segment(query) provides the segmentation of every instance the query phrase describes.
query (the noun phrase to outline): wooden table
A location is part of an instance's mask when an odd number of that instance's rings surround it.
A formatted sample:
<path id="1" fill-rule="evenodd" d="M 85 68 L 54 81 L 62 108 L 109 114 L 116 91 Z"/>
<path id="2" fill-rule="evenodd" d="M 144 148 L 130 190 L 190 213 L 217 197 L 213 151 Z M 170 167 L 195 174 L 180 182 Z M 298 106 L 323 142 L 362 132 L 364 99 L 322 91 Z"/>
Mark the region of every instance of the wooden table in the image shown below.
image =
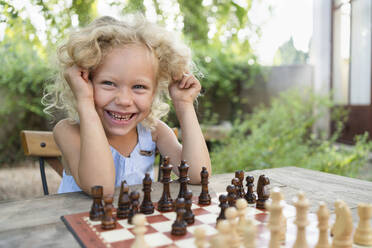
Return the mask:
<path id="1" fill-rule="evenodd" d="M 88 196 L 82 193 L 68 193 L 66 194 L 54 195 L 19 201 L 10 201 L 0 202 L 0 247 L 80 247 L 73 237 L 59 218 L 63 215 L 88 211 L 91 205 L 92 201 Z M 288 203 L 292 202 L 292 199 L 300 190 L 304 192 L 311 203 L 310 211 L 315 213 L 318 207 L 319 201 L 324 201 L 332 212 L 334 208 L 333 204 L 336 199 L 341 199 L 345 201 L 352 210 L 354 225 L 358 222 L 356 209 L 359 202 L 365 202 L 372 203 L 372 182 L 350 178 L 294 167 L 285 167 L 272 169 L 252 171 L 244 175 L 253 175 L 255 178 L 255 184 L 259 175 L 264 174 L 268 176 L 271 182 L 270 187 L 279 187 L 284 194 L 285 199 Z M 210 178 L 209 190 L 217 192 L 224 192 L 234 176 L 233 173 L 214 175 Z M 153 183 L 152 201 L 156 201 L 160 198 L 162 191 L 162 187 L 161 183 Z M 189 185 L 195 195 L 199 195 L 201 186 Z M 172 196 L 176 196 L 178 191 L 178 184 L 171 185 Z M 130 188 L 140 190 L 143 185 L 137 185 Z M 115 203 L 116 204 L 118 192 L 116 192 Z"/>

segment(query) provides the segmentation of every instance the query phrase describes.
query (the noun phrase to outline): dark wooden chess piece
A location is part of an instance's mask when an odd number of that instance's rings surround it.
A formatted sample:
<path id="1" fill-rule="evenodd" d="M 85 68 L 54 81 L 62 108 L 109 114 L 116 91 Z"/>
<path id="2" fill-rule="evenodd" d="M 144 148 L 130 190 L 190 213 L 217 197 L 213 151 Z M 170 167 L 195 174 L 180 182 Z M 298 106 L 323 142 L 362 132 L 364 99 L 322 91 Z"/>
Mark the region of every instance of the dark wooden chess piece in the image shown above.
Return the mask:
<path id="1" fill-rule="evenodd" d="M 130 211 L 128 217 L 128 223 L 131 224 L 132 224 L 132 220 L 135 215 L 140 211 L 138 211 L 139 205 L 139 199 L 140 195 L 139 192 L 135 191 L 132 191 L 130 194 L 130 198 L 131 206 Z"/>
<path id="2" fill-rule="evenodd" d="M 125 180 L 123 182 L 122 180 L 121 186 L 120 193 L 118 201 L 117 218 L 120 219 L 127 219 L 130 211 L 130 204 L 129 191 L 129 187 Z"/>
<path id="3" fill-rule="evenodd" d="M 242 170 L 237 170 L 239 171 L 235 171 L 235 178 L 238 178 L 239 180 L 239 190 L 238 188 L 239 194 L 239 198 L 244 198 L 245 194 L 244 185 L 244 171 Z"/>
<path id="4" fill-rule="evenodd" d="M 144 178 L 143 181 L 143 187 L 144 197 L 142 203 L 140 207 L 140 212 L 144 214 L 150 214 L 154 213 L 154 206 L 151 200 L 151 195 L 152 187 L 151 189 L 152 181 L 149 173 L 146 173 Z"/>
<path id="5" fill-rule="evenodd" d="M 105 206 L 104 207 L 104 215 L 102 218 L 102 223 L 101 225 L 102 229 L 108 230 L 113 229 L 116 227 L 116 220 L 114 216 L 113 215 L 113 196 L 108 196 L 104 197 Z"/>
<path id="6" fill-rule="evenodd" d="M 178 180 L 180 184 L 180 188 L 179 193 L 177 198 L 185 198 L 185 194 L 187 190 L 187 185 L 190 180 L 187 174 L 188 174 L 188 171 L 189 167 L 186 163 L 186 161 L 182 160 L 181 159 L 181 163 L 179 167 L 178 168 L 179 172 L 179 176 L 180 176 Z"/>
<path id="7" fill-rule="evenodd" d="M 167 157 L 164 157 L 163 163 L 160 167 L 163 176 L 161 181 L 163 184 L 163 192 L 161 197 L 159 201 L 158 202 L 158 210 L 161 212 L 169 212 L 174 210 L 173 200 L 172 200 L 170 192 L 169 184 L 170 184 L 172 180 L 171 180 L 170 176 L 172 169 L 173 166 L 169 164 L 169 157 L 165 156 Z"/>
<path id="8" fill-rule="evenodd" d="M 267 185 L 271 184 L 270 183 L 269 178 L 264 175 L 260 175 L 257 185 L 257 192 L 258 198 L 256 204 L 256 208 L 263 209 L 265 209 L 265 202 L 269 199 L 270 195 L 269 189 Z"/>
<path id="9" fill-rule="evenodd" d="M 201 180 L 202 190 L 200 196 L 199 194 L 199 199 L 198 203 L 201 205 L 210 205 L 211 203 L 211 197 L 208 190 L 208 180 L 209 174 L 206 168 L 207 167 L 202 167 L 202 170 L 200 174 L 201 176 Z"/>
<path id="10" fill-rule="evenodd" d="M 104 214 L 104 209 L 102 204 L 103 192 L 103 187 L 101 186 L 93 186 L 91 189 L 92 199 L 93 197 L 93 203 L 91 207 L 91 209 L 89 213 L 89 217 L 91 221 L 101 221 Z"/>
<path id="11" fill-rule="evenodd" d="M 225 214 L 225 210 L 229 207 L 227 195 L 223 194 L 222 193 L 219 197 L 219 202 L 220 202 L 219 206 L 221 210 L 219 215 L 216 220 L 217 223 L 220 220 L 224 220 L 226 219 Z"/>
<path id="12" fill-rule="evenodd" d="M 195 216 L 191 209 L 192 205 L 192 197 L 193 195 L 191 190 L 187 190 L 185 194 L 185 207 L 186 211 L 184 215 L 184 219 L 187 223 L 189 225 L 193 224 L 195 220 Z"/>
<path id="13" fill-rule="evenodd" d="M 239 179 L 237 178 L 233 178 L 231 182 L 232 186 L 233 184 L 235 188 L 235 192 L 236 200 L 242 197 L 240 197 L 239 183 Z"/>
<path id="14" fill-rule="evenodd" d="M 171 233 L 172 235 L 181 236 L 186 234 L 187 227 L 187 223 L 186 222 L 184 219 L 184 215 L 186 211 L 185 208 L 185 202 L 184 198 L 178 198 L 176 201 L 176 210 L 177 216 L 175 221 L 172 225 L 172 229 Z"/>
<path id="15" fill-rule="evenodd" d="M 254 192 L 254 178 L 255 177 L 247 175 L 246 180 L 247 192 L 244 197 L 250 205 L 256 203 L 257 196 L 256 195 Z"/>
<path id="16" fill-rule="evenodd" d="M 236 190 L 234 185 L 228 185 L 226 189 L 227 193 L 228 191 L 227 197 L 228 203 L 230 207 L 235 207 L 236 199 Z"/>

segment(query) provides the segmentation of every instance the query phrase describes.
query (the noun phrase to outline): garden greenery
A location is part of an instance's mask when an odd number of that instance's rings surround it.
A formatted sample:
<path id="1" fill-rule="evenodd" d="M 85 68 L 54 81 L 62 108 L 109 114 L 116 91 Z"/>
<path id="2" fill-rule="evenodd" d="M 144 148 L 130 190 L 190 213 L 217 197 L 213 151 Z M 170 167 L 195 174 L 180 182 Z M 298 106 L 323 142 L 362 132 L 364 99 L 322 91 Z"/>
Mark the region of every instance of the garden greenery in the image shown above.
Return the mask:
<path id="1" fill-rule="evenodd" d="M 336 141 L 339 137 L 347 113 L 340 111 L 333 111 L 332 117 L 337 123 L 337 129 L 329 139 L 324 133 L 316 137 L 312 129 L 316 121 L 323 117 L 327 109 L 335 107 L 328 97 L 319 97 L 309 92 L 300 94 L 296 89 L 282 93 L 272 101 L 271 106 L 263 106 L 256 108 L 252 114 L 235 121 L 233 130 L 228 139 L 214 149 L 211 154 L 214 173 L 232 172 L 240 169 L 249 170 L 288 166 L 296 166 L 349 176 L 355 176 L 359 170 L 367 161 L 368 154 L 372 146 L 372 142 L 368 142 L 368 134 L 356 136 L 356 143 L 354 147 L 349 148 L 336 145 Z M 315 106 L 319 110 L 315 113 Z"/>

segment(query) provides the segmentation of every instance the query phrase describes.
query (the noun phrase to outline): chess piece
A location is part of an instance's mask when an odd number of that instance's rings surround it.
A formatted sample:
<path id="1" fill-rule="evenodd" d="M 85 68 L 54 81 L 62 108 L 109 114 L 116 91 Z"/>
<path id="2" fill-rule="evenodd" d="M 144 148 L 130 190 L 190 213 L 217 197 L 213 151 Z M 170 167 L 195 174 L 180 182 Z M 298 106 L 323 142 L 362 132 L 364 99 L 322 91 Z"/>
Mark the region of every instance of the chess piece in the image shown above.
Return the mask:
<path id="1" fill-rule="evenodd" d="M 318 241 L 315 247 L 316 248 L 329 248 L 331 247 L 328 241 L 328 223 L 330 214 L 324 202 L 320 202 L 319 208 L 317 212 L 318 219 L 318 223 L 319 235 Z"/>
<path id="2" fill-rule="evenodd" d="M 185 208 L 185 203 L 184 198 L 178 198 L 176 201 L 176 210 L 177 216 L 175 221 L 172 225 L 172 229 L 171 234 L 177 236 L 181 236 L 186 234 L 186 230 L 187 224 L 183 217 L 186 211 Z"/>
<path id="3" fill-rule="evenodd" d="M 369 204 L 361 203 L 359 204 L 358 205 L 358 210 L 359 222 L 354 235 L 354 243 L 359 245 L 368 246 L 372 246 L 372 230 L 370 222 L 370 220 L 372 216 L 372 204 Z"/>
<path id="4" fill-rule="evenodd" d="M 239 187 L 238 192 L 239 198 L 244 198 L 245 194 L 243 183 L 244 183 L 244 171 L 242 170 L 237 170 L 239 171 L 235 171 L 235 178 L 238 178 L 239 180 Z"/>
<path id="5" fill-rule="evenodd" d="M 280 215 L 279 220 L 280 218 L 280 223 L 279 240 L 283 243 L 284 243 L 286 239 L 287 225 L 287 220 L 283 213 L 283 211 L 280 211 Z M 280 205 L 284 207 L 284 197 L 282 193 L 278 189 L 280 200 Z"/>
<path id="6" fill-rule="evenodd" d="M 240 195 L 239 180 L 238 178 L 233 178 L 231 182 L 232 186 L 233 184 L 235 188 L 235 198 L 236 200 L 241 198 Z"/>
<path id="7" fill-rule="evenodd" d="M 270 215 L 269 216 L 268 227 L 270 230 L 270 240 L 269 247 L 272 248 L 279 248 L 280 246 L 280 236 L 281 222 L 281 218 L 283 207 L 281 204 L 281 201 L 282 197 L 281 196 L 278 188 L 274 188 L 273 192 L 271 194 L 271 201 L 267 201 L 265 204 L 265 208 L 269 211 Z"/>
<path id="8" fill-rule="evenodd" d="M 256 235 L 256 227 L 254 224 L 252 219 L 248 219 L 245 226 L 243 234 L 243 243 L 245 248 L 256 248 L 256 241 L 255 243 Z"/>
<path id="9" fill-rule="evenodd" d="M 352 246 L 352 237 L 353 227 L 351 211 L 350 210 L 346 203 L 338 199 L 339 203 L 335 204 L 335 207 L 337 206 L 337 208 L 335 208 L 336 220 L 335 224 L 334 225 L 333 234 L 334 236 L 332 242 L 332 248 L 351 248 Z"/>
<path id="10" fill-rule="evenodd" d="M 152 181 L 149 173 L 146 173 L 144 178 L 143 181 L 143 189 L 144 195 L 142 203 L 140 207 L 140 212 L 144 214 L 150 214 L 154 213 L 154 206 L 151 200 L 151 194 L 152 188 L 151 190 Z"/>
<path id="11" fill-rule="evenodd" d="M 142 214 L 136 214 L 133 218 L 133 223 L 135 227 L 134 226 L 133 231 L 135 235 L 135 240 L 131 247 L 132 248 L 148 248 L 149 246 L 146 242 L 144 237 L 147 229 L 146 224 L 146 219 L 144 215 Z"/>
<path id="12" fill-rule="evenodd" d="M 195 216 L 191 209 L 192 205 L 192 195 L 193 195 L 191 190 L 187 190 L 185 194 L 185 207 L 186 211 L 184 215 L 184 219 L 187 223 L 189 225 L 193 224 L 195 220 L 194 221 Z"/>
<path id="13" fill-rule="evenodd" d="M 132 224 L 132 220 L 133 218 L 139 211 L 138 212 L 139 206 L 139 199 L 140 195 L 139 192 L 135 191 L 132 191 L 130 194 L 130 198 L 131 206 L 130 211 L 128 217 L 128 223 L 131 224 Z"/>
<path id="14" fill-rule="evenodd" d="M 195 242 L 196 247 L 199 248 L 205 248 L 207 243 L 206 237 L 206 233 L 204 229 L 200 227 L 197 227 L 194 232 Z"/>
<path id="15" fill-rule="evenodd" d="M 247 192 L 244 197 L 250 205 L 256 203 L 256 199 L 257 197 L 255 193 L 254 192 L 254 177 L 252 176 L 247 176 L 246 179 Z"/>
<path id="16" fill-rule="evenodd" d="M 102 204 L 103 192 L 103 187 L 101 186 L 93 186 L 91 189 L 91 194 L 93 199 L 93 203 L 91 207 L 91 209 L 89 213 L 89 217 L 91 221 L 101 221 L 104 214 L 104 209 Z"/>
<path id="17" fill-rule="evenodd" d="M 102 223 L 101 225 L 102 229 L 108 230 L 113 229 L 116 227 L 116 220 L 114 216 L 113 215 L 113 196 L 105 196 L 104 199 L 105 206 L 104 207 L 104 215 L 102 218 Z"/>
<path id="18" fill-rule="evenodd" d="M 259 209 L 265 209 L 265 201 L 269 199 L 270 193 L 268 187 L 268 186 L 270 183 L 269 178 L 264 175 L 261 175 L 258 180 L 257 187 L 257 192 L 258 198 L 256 203 L 256 207 Z"/>
<path id="19" fill-rule="evenodd" d="M 230 207 L 234 207 L 236 202 L 236 196 L 235 191 L 236 193 L 235 186 L 233 185 L 228 185 L 226 189 L 227 193 L 228 191 L 227 197 L 228 203 Z"/>
<path id="20" fill-rule="evenodd" d="M 225 248 L 229 247 L 229 238 L 230 226 L 227 220 L 220 220 L 217 224 L 216 228 L 218 231 L 218 233 L 211 238 L 211 246 L 209 247 L 218 248 Z"/>
<path id="21" fill-rule="evenodd" d="M 236 206 L 239 218 L 238 223 L 237 231 L 240 236 L 243 237 L 244 231 L 246 224 L 246 213 L 248 204 L 246 200 L 243 198 L 241 198 L 236 201 Z"/>
<path id="22" fill-rule="evenodd" d="M 235 207 L 230 207 L 226 209 L 225 214 L 230 226 L 230 232 L 229 239 L 230 247 L 233 248 L 239 248 L 241 243 L 241 239 L 238 234 L 237 229 L 237 222 L 236 218 L 238 213 Z"/>
<path id="23" fill-rule="evenodd" d="M 296 240 L 293 246 L 293 248 L 307 248 L 308 246 L 306 239 L 306 227 L 309 223 L 307 219 L 307 210 L 309 206 L 309 201 L 305 197 L 304 193 L 300 192 L 297 197 L 297 198 L 294 203 L 294 205 L 296 208 L 296 219 L 294 222 L 297 226 L 297 233 Z"/>
<path id="24" fill-rule="evenodd" d="M 165 156 L 167 157 L 164 157 L 163 163 L 160 167 L 163 177 L 161 182 L 163 183 L 163 192 L 161 197 L 159 201 L 158 202 L 158 210 L 161 212 L 169 212 L 174 210 L 173 201 L 171 197 L 169 185 L 170 184 L 172 180 L 171 180 L 170 176 L 172 169 L 173 166 L 169 164 L 169 157 Z"/>
<path id="25" fill-rule="evenodd" d="M 211 203 L 211 198 L 209 194 L 208 187 L 208 178 L 209 174 L 206 168 L 207 167 L 202 167 L 202 170 L 200 174 L 201 176 L 201 181 L 202 189 L 201 194 L 200 194 L 198 203 L 201 205 L 210 205 Z"/>
<path id="26" fill-rule="evenodd" d="M 334 227 L 335 229 L 335 224 L 338 223 L 338 215 L 336 215 L 334 224 L 332 226 L 330 232 L 330 233 L 333 238 Z M 343 203 L 342 202 L 341 200 L 336 200 L 334 204 L 336 210 L 337 209 L 341 206 L 339 205 Z"/>
<path id="27" fill-rule="evenodd" d="M 179 167 L 178 168 L 180 177 L 179 180 L 178 180 L 180 184 L 180 188 L 179 193 L 177 198 L 185 198 L 185 194 L 187 190 L 187 185 L 190 180 L 188 176 L 187 177 L 189 167 L 186 163 L 186 161 L 182 160 L 181 159 L 181 163 Z"/>
<path id="28" fill-rule="evenodd" d="M 129 187 L 125 180 L 123 182 L 122 180 L 121 187 L 118 201 L 117 218 L 120 219 L 127 219 L 129 214 L 130 208 L 129 188 Z"/>
<path id="29" fill-rule="evenodd" d="M 224 220 L 226 219 L 225 215 L 225 211 L 229 206 L 230 205 L 226 202 L 228 201 L 227 195 L 223 194 L 222 193 L 219 197 L 219 202 L 220 202 L 219 206 L 221 210 L 219 215 L 216 220 L 217 224 L 220 220 Z"/>

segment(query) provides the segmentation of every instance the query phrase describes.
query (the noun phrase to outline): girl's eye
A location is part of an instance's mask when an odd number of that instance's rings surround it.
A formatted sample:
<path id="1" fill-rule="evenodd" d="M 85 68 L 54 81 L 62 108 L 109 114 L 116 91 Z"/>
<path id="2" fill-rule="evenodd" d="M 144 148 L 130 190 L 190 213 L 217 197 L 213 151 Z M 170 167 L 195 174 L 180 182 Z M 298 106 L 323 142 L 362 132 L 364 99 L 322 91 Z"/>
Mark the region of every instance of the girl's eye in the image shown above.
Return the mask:
<path id="1" fill-rule="evenodd" d="M 135 89 L 145 89 L 145 86 L 143 85 L 136 85 L 132 87 Z"/>
<path id="2" fill-rule="evenodd" d="M 110 81 L 105 81 L 101 83 L 104 85 L 112 86 L 116 85 L 112 82 Z"/>

